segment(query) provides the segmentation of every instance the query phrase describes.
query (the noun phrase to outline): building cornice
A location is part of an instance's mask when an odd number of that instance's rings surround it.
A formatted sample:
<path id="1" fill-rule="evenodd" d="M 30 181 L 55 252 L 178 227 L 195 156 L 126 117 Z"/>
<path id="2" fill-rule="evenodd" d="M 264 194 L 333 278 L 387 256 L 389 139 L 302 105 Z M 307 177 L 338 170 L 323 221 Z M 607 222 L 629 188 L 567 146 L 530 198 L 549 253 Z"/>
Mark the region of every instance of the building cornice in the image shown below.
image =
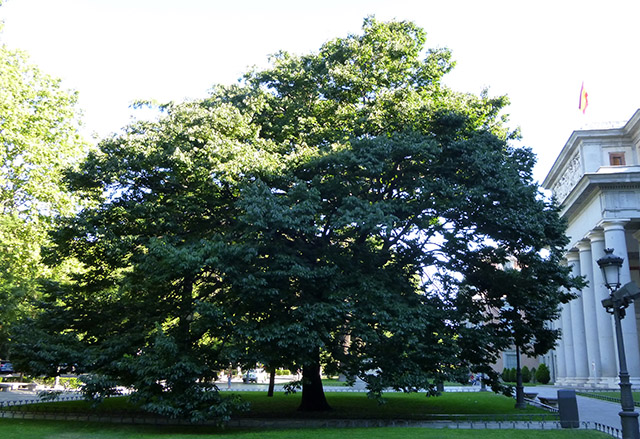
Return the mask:
<path id="1" fill-rule="evenodd" d="M 562 177 L 570 161 L 578 154 L 581 143 L 587 140 L 598 140 L 609 139 L 618 137 L 622 138 L 626 137 L 630 139 L 634 144 L 640 140 L 640 108 L 634 114 L 624 125 L 616 128 L 593 129 L 577 130 L 573 132 L 565 144 L 542 184 L 544 189 L 551 190 Z"/>
<path id="2" fill-rule="evenodd" d="M 629 166 L 622 173 L 620 167 L 602 167 L 597 173 L 586 173 L 582 177 L 570 192 L 562 203 L 561 215 L 568 218 L 573 215 L 596 190 L 629 189 L 640 189 L 640 166 Z"/>

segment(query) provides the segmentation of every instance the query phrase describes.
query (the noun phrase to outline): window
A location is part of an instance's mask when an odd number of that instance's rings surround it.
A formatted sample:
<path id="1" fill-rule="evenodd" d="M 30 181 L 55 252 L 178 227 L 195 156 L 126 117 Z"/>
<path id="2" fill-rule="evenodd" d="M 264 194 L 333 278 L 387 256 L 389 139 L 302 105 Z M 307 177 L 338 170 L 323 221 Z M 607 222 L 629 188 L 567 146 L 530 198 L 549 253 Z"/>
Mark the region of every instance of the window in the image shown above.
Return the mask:
<path id="1" fill-rule="evenodd" d="M 609 153 L 609 160 L 610 166 L 622 166 L 626 164 L 625 161 L 625 157 L 624 152 L 617 152 L 615 153 Z"/>
<path id="2" fill-rule="evenodd" d="M 512 369 L 517 367 L 517 360 L 515 352 L 503 352 L 503 360 L 504 368 L 508 368 Z"/>

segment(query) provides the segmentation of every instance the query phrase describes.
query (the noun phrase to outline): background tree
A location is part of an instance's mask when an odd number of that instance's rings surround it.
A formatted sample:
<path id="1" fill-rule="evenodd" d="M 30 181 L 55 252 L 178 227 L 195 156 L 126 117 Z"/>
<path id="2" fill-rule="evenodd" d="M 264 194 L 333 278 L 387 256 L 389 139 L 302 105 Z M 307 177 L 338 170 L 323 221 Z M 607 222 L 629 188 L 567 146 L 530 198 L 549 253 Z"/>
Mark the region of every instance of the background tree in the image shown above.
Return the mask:
<path id="1" fill-rule="evenodd" d="M 48 242 L 47 233 L 56 215 L 70 213 L 76 201 L 62 183 L 62 170 L 79 162 L 86 152 L 87 146 L 79 135 L 79 113 L 76 107 L 76 94 L 63 90 L 59 80 L 50 77 L 28 62 L 26 54 L 8 49 L 4 44 L 0 44 L 0 163 L 0 265 L 0 358 L 9 355 L 8 327 L 23 315 L 27 310 L 26 300 L 37 296 L 38 279 L 58 276 L 61 269 L 53 270 L 43 266 L 40 255 L 40 247 Z"/>

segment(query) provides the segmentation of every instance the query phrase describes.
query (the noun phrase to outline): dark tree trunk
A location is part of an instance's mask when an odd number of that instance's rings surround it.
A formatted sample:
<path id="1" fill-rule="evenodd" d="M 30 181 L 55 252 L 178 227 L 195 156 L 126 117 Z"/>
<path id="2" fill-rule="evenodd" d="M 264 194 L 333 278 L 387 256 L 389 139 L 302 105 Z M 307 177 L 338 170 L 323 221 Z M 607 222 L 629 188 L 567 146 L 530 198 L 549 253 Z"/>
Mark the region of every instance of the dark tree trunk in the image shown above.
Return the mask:
<path id="1" fill-rule="evenodd" d="M 271 367 L 269 371 L 270 375 L 269 376 L 269 381 L 268 392 L 267 396 L 269 397 L 273 397 L 274 393 L 275 381 L 275 367 Z"/>
<path id="2" fill-rule="evenodd" d="M 301 403 L 298 410 L 303 411 L 329 411 L 331 408 L 328 403 L 325 396 L 321 379 L 320 371 L 319 350 L 316 355 L 313 364 L 308 364 L 303 367 L 302 383 L 303 381 Z"/>

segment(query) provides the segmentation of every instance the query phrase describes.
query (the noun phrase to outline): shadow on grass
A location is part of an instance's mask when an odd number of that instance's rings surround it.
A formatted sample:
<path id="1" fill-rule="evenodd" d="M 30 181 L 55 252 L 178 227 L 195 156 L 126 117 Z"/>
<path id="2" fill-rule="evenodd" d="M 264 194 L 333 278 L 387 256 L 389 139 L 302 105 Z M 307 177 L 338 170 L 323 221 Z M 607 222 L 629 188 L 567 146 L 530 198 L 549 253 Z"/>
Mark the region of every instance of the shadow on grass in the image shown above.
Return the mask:
<path id="1" fill-rule="evenodd" d="M 365 393 L 327 393 L 326 397 L 333 410 L 326 412 L 298 412 L 301 397 L 299 393 L 291 395 L 277 393 L 271 398 L 267 397 L 265 392 L 238 392 L 237 396 L 250 403 L 250 411 L 234 414 L 233 419 L 378 419 L 428 420 L 453 418 L 458 419 L 466 417 L 473 419 L 555 419 L 555 416 L 540 408 L 529 406 L 522 410 L 515 409 L 514 399 L 488 392 L 456 393 L 446 393 L 437 397 L 427 397 L 423 394 L 386 393 L 381 404 L 375 399 L 368 398 Z M 150 418 L 155 416 L 145 412 L 133 404 L 126 397 L 108 398 L 99 406 L 93 407 L 86 401 L 68 401 L 41 403 L 11 407 L 6 409 L 23 413 L 46 414 L 81 414 L 127 418 Z"/>

